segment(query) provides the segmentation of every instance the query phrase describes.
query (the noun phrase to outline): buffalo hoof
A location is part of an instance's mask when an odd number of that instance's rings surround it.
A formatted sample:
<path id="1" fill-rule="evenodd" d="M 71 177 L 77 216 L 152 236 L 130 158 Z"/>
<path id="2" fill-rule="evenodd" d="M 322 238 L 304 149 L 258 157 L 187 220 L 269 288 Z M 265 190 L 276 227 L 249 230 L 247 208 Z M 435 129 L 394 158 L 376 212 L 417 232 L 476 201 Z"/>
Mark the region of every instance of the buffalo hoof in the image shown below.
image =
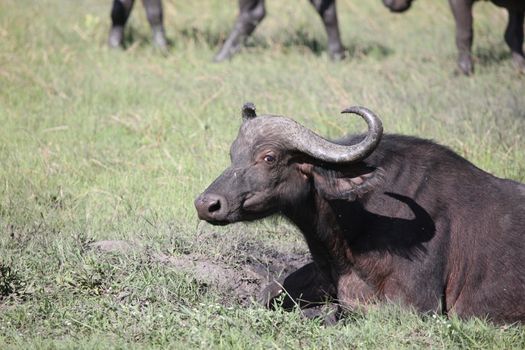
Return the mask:
<path id="1" fill-rule="evenodd" d="M 513 53 L 512 56 L 512 62 L 514 66 L 521 74 L 525 74 L 525 57 L 522 55 L 517 53 Z"/>
<path id="2" fill-rule="evenodd" d="M 330 52 L 330 54 L 329 55 L 331 60 L 336 61 L 340 61 L 344 60 L 346 56 L 344 51 L 339 51 L 335 52 Z"/>
<path id="3" fill-rule="evenodd" d="M 241 50 L 242 44 L 247 36 L 235 29 L 228 37 L 219 51 L 214 57 L 213 61 L 217 63 L 230 59 L 237 53 Z"/>
<path id="4" fill-rule="evenodd" d="M 111 28 L 108 39 L 108 46 L 111 48 L 123 48 L 124 28 L 125 27 L 120 26 L 116 26 Z"/>
<path id="5" fill-rule="evenodd" d="M 163 51 L 167 49 L 168 45 L 164 30 L 163 28 L 154 28 L 153 31 L 153 36 L 152 41 L 153 39 L 153 45 L 157 48 Z"/>
<path id="6" fill-rule="evenodd" d="M 474 72 L 474 67 L 471 56 L 469 55 L 464 55 L 460 56 L 457 63 L 458 63 L 458 68 L 460 73 L 466 76 L 471 76 Z"/>
<path id="7" fill-rule="evenodd" d="M 302 310 L 302 315 L 307 319 L 317 319 L 322 321 L 325 326 L 331 326 L 336 325 L 341 318 L 343 314 L 341 308 L 336 304 L 327 304 L 322 306 L 316 307 L 309 309 Z"/>
<path id="8" fill-rule="evenodd" d="M 231 45 L 225 44 L 215 56 L 213 60 L 214 62 L 219 63 L 232 58 L 235 54 L 239 52 L 241 48 L 241 44 Z"/>
<path id="9" fill-rule="evenodd" d="M 285 292 L 282 286 L 282 284 L 276 281 L 273 281 L 264 288 L 258 297 L 258 302 L 265 307 L 269 309 L 274 309 L 276 304 L 280 298 L 282 298 Z"/>

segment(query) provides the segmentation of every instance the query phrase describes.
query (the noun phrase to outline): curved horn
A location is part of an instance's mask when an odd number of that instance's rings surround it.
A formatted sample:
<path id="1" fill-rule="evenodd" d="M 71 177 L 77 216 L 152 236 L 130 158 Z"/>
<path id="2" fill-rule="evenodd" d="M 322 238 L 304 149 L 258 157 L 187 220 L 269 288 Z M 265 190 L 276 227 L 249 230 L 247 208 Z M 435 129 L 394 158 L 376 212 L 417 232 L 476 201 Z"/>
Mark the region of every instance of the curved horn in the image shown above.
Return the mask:
<path id="1" fill-rule="evenodd" d="M 355 106 L 344 109 L 341 113 L 353 113 L 362 117 L 366 122 L 368 126 L 368 132 L 366 136 L 360 143 L 353 145 L 341 145 L 328 141 L 311 131 L 297 124 L 298 129 L 293 132 L 294 136 L 292 140 L 288 140 L 294 148 L 315 158 L 326 162 L 337 163 L 354 162 L 362 159 L 369 155 L 377 146 L 382 136 L 383 130 L 381 120 L 370 110 L 364 107 Z"/>

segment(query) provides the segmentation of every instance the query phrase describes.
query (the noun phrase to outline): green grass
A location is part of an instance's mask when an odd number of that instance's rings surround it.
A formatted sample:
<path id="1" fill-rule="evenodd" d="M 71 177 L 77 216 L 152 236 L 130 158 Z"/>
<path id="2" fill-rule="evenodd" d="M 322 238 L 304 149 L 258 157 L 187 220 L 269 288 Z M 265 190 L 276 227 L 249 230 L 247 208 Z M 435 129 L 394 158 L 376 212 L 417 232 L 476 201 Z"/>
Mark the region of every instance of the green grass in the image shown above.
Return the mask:
<path id="1" fill-rule="evenodd" d="M 334 63 L 327 58 L 325 33 L 315 13 L 305 1 L 268 1 L 268 16 L 240 55 L 224 65 L 210 62 L 234 21 L 238 1 L 210 0 L 195 2 L 165 1 L 165 26 L 173 45 L 165 56 L 150 47 L 148 22 L 138 1 L 127 29 L 127 51 L 111 51 L 104 46 L 109 26 L 110 1 L 2 0 L 0 10 L 0 348 L 147 348 L 151 347 L 196 348 L 525 348 L 524 327 L 498 327 L 480 320 L 463 321 L 420 315 L 388 305 L 327 328 L 318 320 L 304 320 L 298 312 L 267 311 L 256 305 L 246 307 L 228 299 L 228 292 L 155 257 L 160 253 L 172 256 L 199 254 L 235 267 L 250 256 L 245 247 L 269 251 L 305 253 L 306 248 L 297 230 L 281 220 L 272 218 L 256 224 L 238 224 L 219 229 L 197 221 L 193 199 L 228 165 L 228 150 L 240 124 L 240 107 L 245 100 L 255 102 L 259 112 L 288 115 L 329 138 L 364 129 L 363 122 L 338 115 L 345 106 L 364 105 L 381 114 L 386 132 L 416 135 L 444 143 L 482 168 L 498 176 L 525 182 L 525 77 L 516 75 L 502 37 L 507 18 L 503 11 L 486 2 L 475 5 L 475 37 L 476 76 L 468 78 L 454 76 L 455 58 L 452 17 L 445 1 L 417 1 L 409 14 L 394 16 L 383 8 L 380 1 L 338 1 L 339 19 L 349 59 Z M 146 249 L 124 253 L 101 253 L 88 247 L 90 242 L 106 239 L 140 242 Z"/>

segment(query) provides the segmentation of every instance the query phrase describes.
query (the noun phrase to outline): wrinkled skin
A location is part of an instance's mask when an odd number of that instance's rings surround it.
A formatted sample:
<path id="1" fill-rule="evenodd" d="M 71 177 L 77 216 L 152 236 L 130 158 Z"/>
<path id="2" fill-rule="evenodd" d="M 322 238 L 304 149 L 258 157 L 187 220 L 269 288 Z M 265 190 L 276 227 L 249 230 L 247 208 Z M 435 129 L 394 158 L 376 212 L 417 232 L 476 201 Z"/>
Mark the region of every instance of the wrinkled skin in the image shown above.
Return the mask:
<path id="1" fill-rule="evenodd" d="M 470 75 L 474 72 L 474 68 L 471 51 L 473 39 L 473 25 L 472 6 L 476 0 L 448 0 L 456 23 L 456 43 L 458 50 L 458 58 L 457 62 L 460 72 L 466 75 Z M 519 72 L 525 73 L 525 58 L 523 50 L 524 32 L 525 1 L 521 0 L 491 0 L 496 5 L 505 8 L 508 13 L 508 22 L 504 37 L 505 41 L 511 50 L 513 64 Z M 412 0 L 383 0 L 384 4 L 394 12 L 402 12 L 406 10 L 410 7 Z"/>
<path id="2" fill-rule="evenodd" d="M 213 61 L 220 62 L 230 58 L 239 51 L 245 39 L 252 34 L 258 24 L 262 21 L 266 14 L 265 5 L 265 0 L 239 0 L 239 13 L 232 31 L 215 57 Z M 321 18 L 325 27 L 328 38 L 328 48 L 331 59 L 340 60 L 344 58 L 344 49 L 340 37 L 337 17 L 335 0 L 309 0 L 314 7 Z"/>
<path id="3" fill-rule="evenodd" d="M 124 39 L 124 28 L 134 4 L 134 0 L 113 0 L 111 15 L 112 24 L 108 39 L 108 45 L 112 48 L 122 48 Z M 167 45 L 167 41 L 165 35 L 165 31 L 163 25 L 163 16 L 161 0 L 142 0 L 146 12 L 147 18 L 152 29 L 153 37 L 153 44 L 160 49 L 166 49 Z"/>
<path id="4" fill-rule="evenodd" d="M 365 158 L 348 163 L 327 163 L 291 149 L 281 137 L 276 116 L 259 116 L 244 121 L 237 137 L 231 147 L 231 165 L 194 201 L 199 218 L 216 225 L 255 220 L 278 213 L 285 216 L 301 230 L 314 261 L 295 272 L 280 283 L 272 283 L 262 293 L 262 303 L 275 308 L 274 300 L 281 299 L 283 308 L 306 307 L 333 298 L 347 311 L 376 301 L 392 301 L 411 306 L 420 311 L 453 314 L 463 317 L 487 317 L 496 322 L 525 322 L 525 185 L 488 174 L 446 148 L 427 140 L 395 135 L 385 135 L 372 153 Z M 358 135 L 341 140 L 339 144 L 354 145 L 364 138 Z"/>

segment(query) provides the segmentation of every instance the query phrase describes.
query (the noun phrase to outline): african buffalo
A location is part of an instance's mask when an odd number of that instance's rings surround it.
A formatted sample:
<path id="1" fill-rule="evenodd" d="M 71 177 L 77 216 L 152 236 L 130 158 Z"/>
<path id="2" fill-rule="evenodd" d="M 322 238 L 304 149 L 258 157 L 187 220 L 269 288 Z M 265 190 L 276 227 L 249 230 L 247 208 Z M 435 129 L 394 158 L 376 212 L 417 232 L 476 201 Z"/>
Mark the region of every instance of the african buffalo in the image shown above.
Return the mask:
<path id="1" fill-rule="evenodd" d="M 124 27 L 129 17 L 135 0 L 113 0 L 113 4 L 111 14 L 112 25 L 110 31 L 108 39 L 108 45 L 113 48 L 123 47 L 124 31 Z M 167 45 L 167 41 L 165 35 L 165 31 L 163 25 L 163 17 L 161 0 L 143 0 L 143 4 L 146 11 L 147 18 L 152 29 L 153 35 L 153 44 L 159 48 L 165 49 Z"/>
<path id="2" fill-rule="evenodd" d="M 264 0 L 239 0 L 239 13 L 232 31 L 217 54 L 214 59 L 217 62 L 223 61 L 230 58 L 240 50 L 243 40 L 252 34 L 256 27 L 263 19 L 266 13 Z M 337 17 L 335 0 L 310 0 L 310 2 L 315 8 L 322 20 L 328 36 L 328 45 L 329 53 L 331 58 L 337 60 L 344 58 L 344 49 L 340 37 Z"/>
<path id="3" fill-rule="evenodd" d="M 302 231 L 314 261 L 285 278 L 283 286 L 287 292 L 283 302 L 284 308 L 322 301 L 329 297 L 335 298 L 344 310 L 376 301 L 393 301 L 412 306 L 419 311 L 484 317 L 500 322 L 525 321 L 525 185 L 488 174 L 447 148 L 427 140 L 399 135 L 382 135 L 382 123 L 374 113 L 364 107 L 351 107 L 342 112 L 359 114 L 368 124 L 368 134 L 351 136 L 337 142 L 328 141 L 290 119 L 272 115 L 256 116 L 254 105 L 248 103 L 242 108 L 243 122 L 230 151 L 231 165 L 194 201 L 199 218 L 215 225 L 254 220 L 281 213 Z M 267 291 L 270 301 L 281 293 L 280 285 L 272 284 Z"/>
<path id="4" fill-rule="evenodd" d="M 456 22 L 456 43 L 458 50 L 458 66 L 461 72 L 466 75 L 472 74 L 474 70 L 472 59 L 471 50 L 473 39 L 473 25 L 472 6 L 476 0 L 449 0 L 450 5 Z M 512 53 L 512 61 L 518 70 L 525 73 L 525 58 L 523 50 L 524 32 L 525 0 L 492 0 L 493 3 L 506 9 L 508 13 L 508 22 L 504 37 L 505 41 L 510 48 Z M 402 12 L 408 10 L 413 0 L 383 0 L 384 4 L 394 12 Z"/>

